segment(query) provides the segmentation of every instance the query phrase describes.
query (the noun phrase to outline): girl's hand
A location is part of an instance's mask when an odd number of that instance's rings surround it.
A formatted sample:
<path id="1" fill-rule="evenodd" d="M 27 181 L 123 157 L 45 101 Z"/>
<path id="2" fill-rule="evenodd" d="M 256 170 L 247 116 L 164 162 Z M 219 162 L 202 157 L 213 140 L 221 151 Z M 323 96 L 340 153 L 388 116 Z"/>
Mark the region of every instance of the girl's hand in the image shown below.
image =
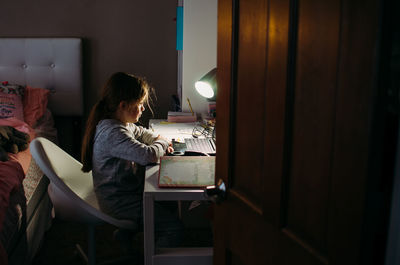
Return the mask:
<path id="1" fill-rule="evenodd" d="M 167 154 L 174 152 L 174 150 L 172 146 L 168 146 L 167 150 Z"/>
<path id="2" fill-rule="evenodd" d="M 164 137 L 160 135 L 158 135 L 156 139 L 156 140 L 160 140 L 160 139 L 168 142 L 169 146 L 168 145 L 166 152 L 167 150 L 167 154 L 172 153 L 174 150 L 172 146 L 172 144 L 169 140 Z"/>
<path id="3" fill-rule="evenodd" d="M 156 139 L 157 140 L 162 140 L 167 141 L 170 146 L 172 144 L 169 140 L 164 137 L 160 135 L 158 135 Z"/>

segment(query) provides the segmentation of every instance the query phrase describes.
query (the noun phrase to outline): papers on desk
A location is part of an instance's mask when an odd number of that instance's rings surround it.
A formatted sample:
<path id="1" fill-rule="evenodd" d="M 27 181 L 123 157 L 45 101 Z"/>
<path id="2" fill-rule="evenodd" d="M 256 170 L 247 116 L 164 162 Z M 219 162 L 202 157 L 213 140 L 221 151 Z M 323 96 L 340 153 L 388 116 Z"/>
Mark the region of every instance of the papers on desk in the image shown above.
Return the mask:
<path id="1" fill-rule="evenodd" d="M 167 188 L 203 188 L 207 186 L 214 185 L 215 181 L 215 156 L 163 156 L 160 160 L 160 164 L 158 184 L 160 188 L 166 187 Z"/>
<path id="2" fill-rule="evenodd" d="M 193 129 L 196 125 L 196 123 L 174 123 L 168 122 L 164 120 L 152 120 L 150 123 L 150 128 L 156 133 L 161 135 L 171 141 L 173 139 L 179 140 L 183 141 L 184 138 L 187 138 L 192 136 Z"/>

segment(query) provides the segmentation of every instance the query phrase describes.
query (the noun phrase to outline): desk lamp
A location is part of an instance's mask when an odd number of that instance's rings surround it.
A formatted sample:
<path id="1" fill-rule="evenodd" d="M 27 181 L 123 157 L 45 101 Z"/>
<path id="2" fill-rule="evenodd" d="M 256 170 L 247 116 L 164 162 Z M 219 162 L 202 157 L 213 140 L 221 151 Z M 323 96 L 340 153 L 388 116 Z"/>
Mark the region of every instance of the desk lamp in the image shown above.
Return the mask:
<path id="1" fill-rule="evenodd" d="M 198 93 L 209 101 L 215 101 L 217 93 L 217 87 L 216 78 L 217 68 L 213 68 L 213 69 L 203 76 L 199 81 L 195 82 L 195 87 Z"/>
<path id="2" fill-rule="evenodd" d="M 217 94 L 217 84 L 216 80 L 217 68 L 214 68 L 211 70 L 202 77 L 199 81 L 195 82 L 195 87 L 198 93 L 209 101 L 209 114 L 212 118 L 216 116 L 216 106 L 215 102 Z"/>

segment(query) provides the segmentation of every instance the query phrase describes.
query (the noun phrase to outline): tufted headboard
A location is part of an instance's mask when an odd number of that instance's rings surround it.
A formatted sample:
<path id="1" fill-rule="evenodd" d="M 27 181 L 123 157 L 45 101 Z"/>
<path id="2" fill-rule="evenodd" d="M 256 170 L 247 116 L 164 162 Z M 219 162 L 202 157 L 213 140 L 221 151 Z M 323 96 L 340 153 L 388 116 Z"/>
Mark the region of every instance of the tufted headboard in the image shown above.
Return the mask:
<path id="1" fill-rule="evenodd" d="M 0 38 L 0 81 L 6 81 L 13 83 L 35 87 L 45 88 L 51 90 L 49 98 L 48 106 L 54 115 L 67 116 L 79 116 L 83 114 L 82 75 L 82 40 L 79 38 Z"/>

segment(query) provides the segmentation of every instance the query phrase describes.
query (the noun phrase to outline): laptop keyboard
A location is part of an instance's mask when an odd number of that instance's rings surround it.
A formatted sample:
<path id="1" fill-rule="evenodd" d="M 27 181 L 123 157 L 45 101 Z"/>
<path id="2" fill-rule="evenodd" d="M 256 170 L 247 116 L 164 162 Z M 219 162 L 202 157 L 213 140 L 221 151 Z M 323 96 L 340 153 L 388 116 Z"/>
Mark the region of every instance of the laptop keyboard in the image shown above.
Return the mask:
<path id="1" fill-rule="evenodd" d="M 185 138 L 185 142 L 187 147 L 187 151 L 193 151 L 206 153 L 211 154 L 216 152 L 215 142 L 208 138 Z"/>

